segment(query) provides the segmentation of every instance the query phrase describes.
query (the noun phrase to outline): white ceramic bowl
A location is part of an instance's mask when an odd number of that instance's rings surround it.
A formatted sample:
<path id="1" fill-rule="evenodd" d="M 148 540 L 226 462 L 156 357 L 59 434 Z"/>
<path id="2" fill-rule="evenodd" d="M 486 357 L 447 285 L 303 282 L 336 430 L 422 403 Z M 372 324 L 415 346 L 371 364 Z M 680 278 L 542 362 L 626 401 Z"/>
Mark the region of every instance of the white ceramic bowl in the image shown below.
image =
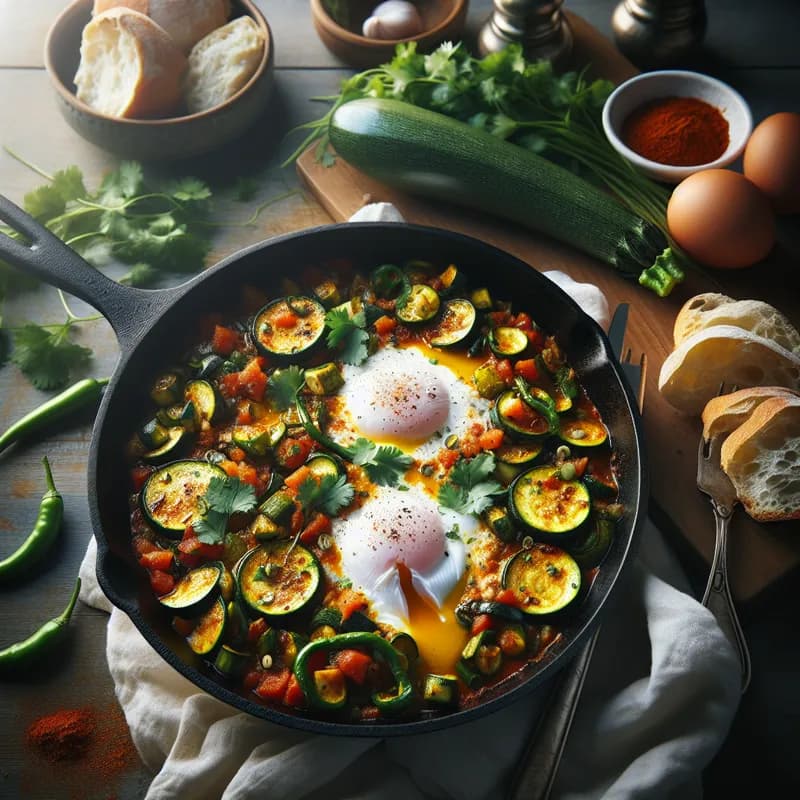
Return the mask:
<path id="1" fill-rule="evenodd" d="M 675 70 L 646 72 L 622 83 L 609 97 L 604 107 L 602 117 L 604 130 L 609 141 L 618 152 L 650 177 L 661 181 L 675 184 L 692 174 L 701 170 L 726 166 L 741 155 L 752 129 L 752 117 L 749 107 L 740 94 L 721 81 L 701 73 Z M 643 157 L 625 145 L 620 136 L 625 120 L 633 111 L 649 101 L 667 97 L 693 97 L 704 101 L 718 108 L 729 124 L 729 145 L 718 159 L 704 164 L 687 166 L 676 166 L 659 163 Z"/>

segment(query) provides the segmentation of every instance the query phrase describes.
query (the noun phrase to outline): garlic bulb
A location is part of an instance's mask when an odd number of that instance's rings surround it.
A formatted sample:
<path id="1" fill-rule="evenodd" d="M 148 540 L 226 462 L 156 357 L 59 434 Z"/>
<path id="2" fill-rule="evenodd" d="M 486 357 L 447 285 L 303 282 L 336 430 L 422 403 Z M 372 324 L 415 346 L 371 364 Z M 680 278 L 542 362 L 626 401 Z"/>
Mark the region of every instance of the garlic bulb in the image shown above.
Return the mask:
<path id="1" fill-rule="evenodd" d="M 373 11 L 371 16 L 364 21 L 362 31 L 364 36 L 375 39 L 391 40 L 409 38 L 423 31 L 423 24 L 422 19 L 415 5 L 404 0 L 387 0 L 378 5 Z"/>

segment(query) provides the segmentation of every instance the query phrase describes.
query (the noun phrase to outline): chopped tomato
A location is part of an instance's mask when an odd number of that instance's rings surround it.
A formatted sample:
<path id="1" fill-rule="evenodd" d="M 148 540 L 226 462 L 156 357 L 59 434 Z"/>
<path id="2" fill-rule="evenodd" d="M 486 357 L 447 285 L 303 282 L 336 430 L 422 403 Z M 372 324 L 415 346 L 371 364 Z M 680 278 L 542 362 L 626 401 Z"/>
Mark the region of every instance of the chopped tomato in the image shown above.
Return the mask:
<path id="1" fill-rule="evenodd" d="M 259 402 L 263 399 L 267 384 L 267 376 L 262 369 L 262 359 L 257 357 L 250 360 L 242 371 L 238 373 L 238 387 L 240 395 Z"/>
<path id="2" fill-rule="evenodd" d="M 495 600 L 500 603 L 507 605 L 518 605 L 517 599 L 512 589 L 503 589 L 496 595 Z"/>
<path id="3" fill-rule="evenodd" d="M 225 459 L 218 464 L 225 472 L 229 477 L 238 477 L 239 473 L 239 467 L 237 463 L 231 460 Z"/>
<path id="4" fill-rule="evenodd" d="M 470 631 L 472 636 L 477 635 L 486 630 L 491 630 L 494 626 L 494 622 L 490 614 L 479 614 L 473 620 Z"/>
<path id="5" fill-rule="evenodd" d="M 502 430 L 498 428 L 493 428 L 483 432 L 479 438 L 480 447 L 484 450 L 493 450 L 497 449 L 503 444 L 504 434 Z"/>
<path id="6" fill-rule="evenodd" d="M 510 360 L 506 359 L 501 359 L 495 362 L 495 368 L 499 377 L 504 383 L 509 384 L 512 382 L 514 375 L 513 369 Z"/>
<path id="7" fill-rule="evenodd" d="M 534 382 L 538 379 L 539 375 L 538 369 L 536 365 L 535 359 L 523 359 L 516 362 L 514 369 L 515 373 L 519 375 L 529 382 Z"/>
<path id="8" fill-rule="evenodd" d="M 239 372 L 234 372 L 223 375 L 220 379 L 219 383 L 220 389 L 223 395 L 229 398 L 238 396 L 239 392 Z"/>
<path id="9" fill-rule="evenodd" d="M 362 685 L 366 678 L 368 670 L 372 663 L 372 658 L 368 655 L 358 650 L 352 649 L 345 649 L 337 652 L 334 656 L 332 660 L 345 676 L 357 684 Z"/>
<path id="10" fill-rule="evenodd" d="M 139 564 L 143 567 L 149 570 L 156 570 L 168 571 L 172 566 L 174 559 L 174 554 L 171 550 L 155 549 L 155 550 L 142 554 L 139 560 Z"/>
<path id="11" fill-rule="evenodd" d="M 541 349 L 544 343 L 544 337 L 541 331 L 534 329 L 530 330 L 525 330 L 530 345 L 538 349 Z"/>
<path id="12" fill-rule="evenodd" d="M 459 457 L 459 452 L 455 450 L 444 449 L 439 452 L 438 459 L 439 463 L 447 470 L 455 464 Z"/>
<path id="13" fill-rule="evenodd" d="M 184 637 L 189 636 L 194 630 L 198 620 L 180 618 L 180 617 L 175 616 L 172 621 L 172 627 L 175 632 Z"/>
<path id="14" fill-rule="evenodd" d="M 374 326 L 376 333 L 381 336 L 390 334 L 397 327 L 397 322 L 395 318 L 384 315 L 375 320 Z"/>
<path id="15" fill-rule="evenodd" d="M 175 586 L 175 578 L 170 574 L 160 570 L 153 570 L 149 572 L 149 576 L 151 587 L 156 595 L 160 597 L 167 594 L 173 590 Z"/>
<path id="16" fill-rule="evenodd" d="M 216 324 L 211 344 L 213 351 L 222 356 L 230 355 L 237 346 L 239 339 L 238 333 L 233 329 Z"/>
<path id="17" fill-rule="evenodd" d="M 296 326 L 298 322 L 298 316 L 293 312 L 289 310 L 276 314 L 273 320 L 273 323 L 277 328 L 290 329 Z"/>
<path id="18" fill-rule="evenodd" d="M 542 483 L 543 488 L 550 490 L 554 490 L 558 489 L 561 484 L 562 480 L 557 472 L 545 479 Z"/>
<path id="19" fill-rule="evenodd" d="M 131 469 L 131 480 L 134 492 L 139 492 L 143 487 L 145 482 L 155 469 L 149 466 L 139 466 Z"/>
<path id="20" fill-rule="evenodd" d="M 261 635 L 267 631 L 269 627 L 269 625 L 263 617 L 260 617 L 249 624 L 247 635 L 247 640 L 252 643 L 257 642 Z"/>
<path id="21" fill-rule="evenodd" d="M 246 404 L 238 410 L 236 420 L 237 424 L 244 425 L 250 425 L 253 421 L 253 416 L 248 404 Z"/>
<path id="22" fill-rule="evenodd" d="M 263 699 L 282 702 L 287 690 L 291 673 L 287 667 L 281 667 L 264 672 L 257 687 L 254 690 L 257 695 Z"/>
<path id="23" fill-rule="evenodd" d="M 308 522 L 305 526 L 300 535 L 300 541 L 306 544 L 310 544 L 314 542 L 324 533 L 331 533 L 331 518 L 319 511 L 315 511 Z"/>
<path id="24" fill-rule="evenodd" d="M 525 312 L 520 312 L 516 314 L 513 323 L 514 327 L 524 330 L 529 330 L 533 329 L 533 323 L 530 315 Z"/>
<path id="25" fill-rule="evenodd" d="M 257 471 L 255 467 L 244 462 L 238 463 L 238 477 L 241 482 L 257 487 L 259 482 Z"/>
<path id="26" fill-rule="evenodd" d="M 290 534 L 294 536 L 296 534 L 304 527 L 305 517 L 303 510 L 298 504 L 292 514 L 290 522 Z"/>
<path id="27" fill-rule="evenodd" d="M 194 535 L 183 538 L 177 547 L 180 552 L 179 558 L 182 563 L 190 567 L 196 566 L 203 562 L 215 560 L 221 558 L 224 552 L 224 544 L 210 544 L 202 542 Z"/>
<path id="28" fill-rule="evenodd" d="M 243 676 L 243 685 L 246 690 L 252 690 L 256 688 L 260 682 L 263 674 L 260 670 L 250 670 Z"/>
<path id="29" fill-rule="evenodd" d="M 228 455 L 230 459 L 235 462 L 241 462 L 245 460 L 246 456 L 246 452 L 241 448 L 237 447 L 233 447 L 228 450 Z"/>
<path id="30" fill-rule="evenodd" d="M 584 475 L 589 461 L 588 457 L 582 457 L 574 460 L 573 463 L 576 472 L 576 476 L 580 478 Z"/>
<path id="31" fill-rule="evenodd" d="M 510 315 L 508 311 L 492 311 L 487 314 L 487 317 L 491 326 L 496 327 L 507 325 L 510 320 Z"/>
<path id="32" fill-rule="evenodd" d="M 323 651 L 318 651 L 313 653 L 308 657 L 307 664 L 307 669 L 310 675 L 311 674 L 328 666 L 328 654 Z"/>
<path id="33" fill-rule="evenodd" d="M 295 707 L 302 707 L 305 703 L 305 695 L 295 675 L 291 673 L 283 700 L 284 705 Z"/>
<path id="34" fill-rule="evenodd" d="M 350 589 L 346 589 L 341 592 L 337 605 L 342 614 L 343 621 L 349 619 L 353 612 L 363 610 L 366 606 L 365 598 L 362 594 Z"/>
<path id="35" fill-rule="evenodd" d="M 143 536 L 139 535 L 133 539 L 133 546 L 137 556 L 141 557 L 148 553 L 152 552 L 159 549 L 155 543 Z"/>
<path id="36" fill-rule="evenodd" d="M 284 437 L 278 445 L 275 452 L 275 457 L 278 464 L 282 467 L 294 470 L 301 466 L 305 461 L 312 449 L 312 443 L 310 437 L 304 436 L 297 438 Z"/>
<path id="37" fill-rule="evenodd" d="M 298 468 L 284 479 L 284 482 L 292 491 L 297 492 L 302 484 L 308 479 L 313 478 L 313 474 L 311 470 L 308 466 L 304 465 Z"/>

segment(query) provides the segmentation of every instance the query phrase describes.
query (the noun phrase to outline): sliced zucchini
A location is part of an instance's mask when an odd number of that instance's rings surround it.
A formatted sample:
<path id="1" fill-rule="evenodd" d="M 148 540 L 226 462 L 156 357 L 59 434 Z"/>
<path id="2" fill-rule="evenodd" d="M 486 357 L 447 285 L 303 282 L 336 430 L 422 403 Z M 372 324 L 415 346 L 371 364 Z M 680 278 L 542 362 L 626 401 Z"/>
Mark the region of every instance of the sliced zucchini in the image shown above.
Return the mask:
<path id="1" fill-rule="evenodd" d="M 484 311 L 492 310 L 493 302 L 489 290 L 485 287 L 481 287 L 472 291 L 470 298 L 476 309 Z"/>
<path id="2" fill-rule="evenodd" d="M 158 423 L 165 427 L 169 427 L 181 426 L 189 430 L 195 430 L 197 426 L 197 413 L 193 402 L 189 401 L 183 404 L 176 404 L 159 410 L 156 414 L 156 419 Z"/>
<path id="3" fill-rule="evenodd" d="M 512 605 L 491 601 L 474 600 L 459 604 L 455 610 L 457 620 L 465 627 L 469 628 L 476 616 L 486 614 L 513 623 L 523 623 L 526 618 L 525 614 Z"/>
<path id="4" fill-rule="evenodd" d="M 342 620 L 342 614 L 340 610 L 336 608 L 323 606 L 315 612 L 311 620 L 310 629 L 313 630 L 322 626 L 333 628 L 336 633 L 340 631 Z"/>
<path id="5" fill-rule="evenodd" d="M 253 338 L 259 350 L 267 356 L 283 358 L 308 353 L 322 338 L 325 328 L 325 309 L 319 301 L 306 296 L 291 296 L 275 300 L 263 307 L 255 316 L 252 327 Z"/>
<path id="6" fill-rule="evenodd" d="M 528 338 L 524 331 L 518 328 L 506 326 L 498 326 L 490 330 L 488 336 L 488 343 L 490 348 L 494 353 L 502 358 L 514 357 L 520 355 L 527 349 L 529 342 Z"/>
<path id="7" fill-rule="evenodd" d="M 517 534 L 516 527 L 507 509 L 502 506 L 490 506 L 483 514 L 483 518 L 494 534 L 503 542 L 512 542 L 516 540 Z"/>
<path id="8" fill-rule="evenodd" d="M 489 644 L 494 644 L 496 636 L 495 631 L 488 629 L 470 637 L 461 654 L 461 658 L 468 661 L 475 657 L 480 647 Z"/>
<path id="9" fill-rule="evenodd" d="M 531 548 L 522 550 L 513 556 L 505 563 L 501 578 L 503 586 L 513 592 L 521 610 L 530 615 L 544 615 L 556 612 L 564 608 L 576 598 L 579 593 L 581 585 L 581 572 L 579 566 L 569 553 L 552 545 L 536 543 Z"/>
<path id="10" fill-rule="evenodd" d="M 225 632 L 227 619 L 226 605 L 222 597 L 217 597 L 208 610 L 201 616 L 192 632 L 185 638 L 192 651 L 198 655 L 205 656 L 213 652 L 221 642 Z"/>
<path id="11" fill-rule="evenodd" d="M 349 617 L 342 622 L 341 628 L 343 632 L 373 632 L 377 630 L 377 625 L 372 619 L 362 612 L 358 611 L 353 611 Z"/>
<path id="12" fill-rule="evenodd" d="M 226 608 L 228 623 L 226 635 L 226 639 L 228 643 L 237 648 L 246 646 L 249 626 L 249 620 L 241 603 L 236 599 L 231 599 L 227 604 Z"/>
<path id="13" fill-rule="evenodd" d="M 472 303 L 462 298 L 453 298 L 445 302 L 440 319 L 429 335 L 429 343 L 435 347 L 448 347 L 462 343 L 468 338 L 474 327 L 476 319 L 476 310 Z"/>
<path id="14" fill-rule="evenodd" d="M 410 634 L 401 631 L 392 635 L 389 639 L 390 644 L 405 657 L 406 662 L 409 666 L 414 664 L 417 660 L 419 656 L 419 649 L 415 640 Z"/>
<path id="15" fill-rule="evenodd" d="M 257 547 L 244 556 L 237 574 L 240 595 L 246 604 L 256 613 L 271 616 L 284 616 L 300 610 L 314 597 L 321 583 L 321 569 L 314 555 L 302 545 L 283 540 L 272 540 Z"/>
<path id="16" fill-rule="evenodd" d="M 504 655 L 511 657 L 519 657 L 523 655 L 527 648 L 527 639 L 524 627 L 519 624 L 508 624 L 503 626 L 497 638 L 498 643 Z"/>
<path id="17" fill-rule="evenodd" d="M 310 456 L 306 462 L 306 465 L 317 479 L 321 479 L 327 475 L 329 475 L 337 478 L 344 473 L 344 468 L 341 462 L 336 456 L 325 453 L 315 453 Z"/>
<path id="18" fill-rule="evenodd" d="M 166 407 L 174 404 L 178 402 L 182 399 L 183 391 L 183 377 L 176 372 L 168 372 L 158 376 L 151 387 L 150 394 L 151 399 L 160 407 Z"/>
<path id="19" fill-rule="evenodd" d="M 486 676 L 491 676 L 498 672 L 502 664 L 503 659 L 500 647 L 496 644 L 482 644 L 478 649 L 472 661 L 480 674 Z"/>
<path id="20" fill-rule="evenodd" d="M 439 295 L 433 288 L 425 284 L 415 284 L 411 286 L 409 295 L 402 307 L 397 309 L 396 314 L 398 319 L 407 324 L 416 324 L 430 321 L 438 314 L 441 302 Z"/>
<path id="21" fill-rule="evenodd" d="M 558 468 L 550 466 L 540 466 L 528 470 L 517 477 L 509 488 L 509 507 L 511 512 L 520 523 L 536 531 L 548 534 L 561 534 L 575 530 L 587 519 L 591 506 L 589 494 L 585 484 L 578 480 L 565 480 L 560 476 Z"/>
<path id="22" fill-rule="evenodd" d="M 537 439 L 548 435 L 550 430 L 549 422 L 545 416 L 537 412 L 521 399 L 515 390 L 510 389 L 501 393 L 491 411 L 492 422 L 513 436 L 526 439 Z"/>
<path id="23" fill-rule="evenodd" d="M 344 385 L 344 379 L 339 369 L 335 363 L 331 362 L 327 362 L 318 366 L 306 369 L 304 375 L 306 385 L 311 392 L 316 395 L 324 395 L 333 394 Z"/>
<path id="24" fill-rule="evenodd" d="M 231 436 L 233 443 L 251 455 L 262 457 L 266 455 L 275 447 L 286 432 L 286 424 L 279 422 L 267 428 L 251 425 L 236 426 L 233 430 Z"/>
<path id="25" fill-rule="evenodd" d="M 458 684 L 456 676 L 452 675 L 444 675 L 431 673 L 426 676 L 423 691 L 423 697 L 426 702 L 439 706 L 452 706 L 456 704 L 458 700 Z"/>
<path id="26" fill-rule="evenodd" d="M 502 393 L 508 387 L 499 373 L 495 364 L 490 361 L 478 367 L 474 372 L 472 378 L 479 395 L 484 398 L 489 399 L 493 399 Z"/>
<path id="27" fill-rule="evenodd" d="M 578 543 L 570 547 L 570 553 L 578 564 L 585 569 L 591 568 L 600 564 L 609 550 L 614 536 L 615 524 L 613 520 L 598 515 L 594 522 L 589 528 L 585 538 Z"/>
<path id="28" fill-rule="evenodd" d="M 159 598 L 160 604 L 182 618 L 196 616 L 204 612 L 218 595 L 218 586 L 224 567 L 220 562 L 212 562 L 190 570 L 180 579 L 171 592 Z"/>
<path id="29" fill-rule="evenodd" d="M 204 496 L 213 477 L 225 478 L 226 474 L 221 467 L 202 460 L 182 460 L 170 463 L 154 471 L 144 484 L 140 497 L 142 509 L 148 521 L 174 538 L 180 538 L 188 524 L 196 522 L 203 515 L 204 507 L 198 500 Z"/>
<path id="30" fill-rule="evenodd" d="M 166 441 L 160 445 L 143 453 L 141 458 L 153 464 L 159 464 L 174 458 L 191 437 L 191 433 L 183 427 L 178 426 L 166 429 L 168 433 Z"/>
<path id="31" fill-rule="evenodd" d="M 591 496 L 598 499 L 607 500 L 616 496 L 618 492 L 618 488 L 614 481 L 592 474 L 587 473 L 583 476 L 583 480 L 587 487 Z"/>
<path id="32" fill-rule="evenodd" d="M 274 522 L 280 525 L 288 521 L 295 509 L 295 501 L 293 495 L 287 490 L 282 489 L 269 496 L 259 507 L 259 512 L 265 515 Z"/>
<path id="33" fill-rule="evenodd" d="M 509 443 L 505 443 L 494 451 L 497 461 L 508 464 L 515 465 L 526 465 L 530 464 L 536 460 L 542 452 L 543 446 L 533 441 L 525 441 L 527 442 Z"/>
<path id="34" fill-rule="evenodd" d="M 464 683 L 469 689 L 474 689 L 480 686 L 483 682 L 483 678 L 479 672 L 473 668 L 473 665 L 462 660 L 456 663 L 456 674 Z"/>
<path id="35" fill-rule="evenodd" d="M 222 366 L 224 362 L 223 358 L 217 354 L 211 353 L 202 358 L 197 367 L 197 379 L 207 379 L 213 377 Z"/>
<path id="36" fill-rule="evenodd" d="M 185 400 L 192 403 L 196 414 L 199 419 L 211 422 L 216 418 L 218 411 L 217 395 L 212 384 L 205 380 L 191 380 L 185 385 L 184 396 Z"/>
<path id="37" fill-rule="evenodd" d="M 145 424 L 140 430 L 138 435 L 144 447 L 151 451 L 159 448 L 165 444 L 169 439 L 169 430 L 157 419 L 152 419 Z"/>
<path id="38" fill-rule="evenodd" d="M 596 419 L 586 418 L 581 419 L 572 416 L 561 419 L 559 437 L 569 444 L 580 447 L 594 447 L 605 443 L 608 438 L 608 433 L 603 423 Z"/>

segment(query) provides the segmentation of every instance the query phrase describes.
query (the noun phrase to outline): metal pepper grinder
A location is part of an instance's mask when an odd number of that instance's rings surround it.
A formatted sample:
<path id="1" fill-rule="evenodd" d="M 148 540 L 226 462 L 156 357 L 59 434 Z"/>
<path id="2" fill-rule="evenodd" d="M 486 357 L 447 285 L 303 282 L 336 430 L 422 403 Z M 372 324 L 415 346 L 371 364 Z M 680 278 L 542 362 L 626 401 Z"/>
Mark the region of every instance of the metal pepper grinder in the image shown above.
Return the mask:
<path id="1" fill-rule="evenodd" d="M 564 0 L 494 0 L 494 11 L 479 33 L 478 48 L 481 55 L 499 51 L 512 42 L 520 43 L 527 58 L 534 60 L 545 59 L 560 67 L 567 61 L 572 51 L 573 37 L 568 23 L 561 9 Z"/>
<path id="2" fill-rule="evenodd" d="M 670 66 L 677 66 L 695 53 L 703 39 L 708 24 L 704 0 L 623 0 L 616 7 L 611 20 L 615 41 L 621 52 L 639 68 L 648 69 Z"/>

